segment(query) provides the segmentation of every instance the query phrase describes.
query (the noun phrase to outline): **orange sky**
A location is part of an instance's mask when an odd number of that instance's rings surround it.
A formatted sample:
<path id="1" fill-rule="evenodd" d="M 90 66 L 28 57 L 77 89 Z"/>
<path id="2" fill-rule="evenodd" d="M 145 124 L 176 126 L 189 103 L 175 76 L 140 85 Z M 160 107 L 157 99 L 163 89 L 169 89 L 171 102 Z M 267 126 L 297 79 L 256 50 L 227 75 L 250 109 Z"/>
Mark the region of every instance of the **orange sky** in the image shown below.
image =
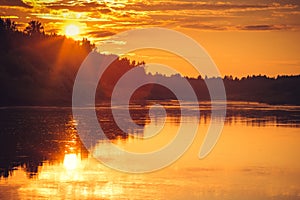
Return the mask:
<path id="1" fill-rule="evenodd" d="M 218 66 L 222 75 L 229 74 L 236 76 L 245 76 L 249 74 L 266 74 L 272 76 L 279 74 L 300 74 L 300 1 L 296 0 L 206 0 L 202 1 L 190 0 L 175 1 L 171 0 L 156 1 L 144 0 L 80 0 L 76 1 L 64 0 L 0 0 L 0 17 L 5 18 L 11 18 L 19 23 L 19 28 L 23 29 L 29 20 L 38 20 L 43 22 L 46 32 L 55 32 L 59 34 L 65 34 L 65 27 L 69 24 L 73 24 L 79 27 L 81 34 L 73 37 L 77 39 L 87 37 L 95 42 L 101 41 L 116 33 L 134 28 L 151 27 L 163 27 L 177 30 L 186 34 L 196 40 L 207 50 Z M 180 62 L 168 62 L 186 75 L 196 75 L 194 71 Z M 156 61 L 164 59 L 157 56 Z"/>

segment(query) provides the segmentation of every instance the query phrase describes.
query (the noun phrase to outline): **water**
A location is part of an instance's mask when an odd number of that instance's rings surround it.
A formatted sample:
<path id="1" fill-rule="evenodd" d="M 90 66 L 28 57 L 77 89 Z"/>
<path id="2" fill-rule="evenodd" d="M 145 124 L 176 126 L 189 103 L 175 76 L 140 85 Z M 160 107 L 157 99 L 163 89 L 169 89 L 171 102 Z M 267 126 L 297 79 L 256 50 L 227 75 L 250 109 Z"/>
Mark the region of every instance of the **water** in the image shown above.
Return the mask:
<path id="1" fill-rule="evenodd" d="M 76 130 L 76 120 L 72 118 L 71 108 L 37 107 L 13 107 L 0 109 L 0 199 L 210 199 L 300 199 L 300 163 L 299 159 L 300 141 L 300 107 L 292 106 L 272 106 L 264 104 L 239 102 L 229 102 L 225 124 L 222 134 L 215 148 L 206 158 L 200 160 L 198 156 L 200 147 L 203 141 L 210 122 L 219 123 L 218 118 L 211 119 L 209 103 L 201 103 L 199 107 L 201 112 L 198 132 L 197 136 L 189 149 L 181 158 L 171 165 L 156 172 L 141 174 L 122 173 L 105 166 L 92 157 L 82 144 Z M 164 120 L 161 115 L 157 115 L 151 124 L 147 111 L 148 106 L 132 105 L 131 115 L 135 122 L 141 126 L 140 130 L 128 130 L 134 136 L 152 136 L 149 140 L 139 140 L 117 128 L 112 119 L 111 114 L 106 104 L 97 107 L 100 124 L 114 143 L 127 150 L 137 152 L 150 152 L 162 147 L 170 141 L 175 135 L 181 122 L 187 125 L 198 120 L 193 114 L 193 103 L 189 102 L 184 105 L 184 109 L 190 109 L 189 113 L 180 123 L 180 113 L 177 102 L 154 102 L 164 104 L 167 109 L 167 116 L 163 129 L 156 136 L 151 135 L 153 130 L 157 130 Z M 113 109 L 122 109 L 121 105 Z M 99 141 L 97 145 L 106 145 Z M 112 152 L 102 152 L 108 155 Z"/>

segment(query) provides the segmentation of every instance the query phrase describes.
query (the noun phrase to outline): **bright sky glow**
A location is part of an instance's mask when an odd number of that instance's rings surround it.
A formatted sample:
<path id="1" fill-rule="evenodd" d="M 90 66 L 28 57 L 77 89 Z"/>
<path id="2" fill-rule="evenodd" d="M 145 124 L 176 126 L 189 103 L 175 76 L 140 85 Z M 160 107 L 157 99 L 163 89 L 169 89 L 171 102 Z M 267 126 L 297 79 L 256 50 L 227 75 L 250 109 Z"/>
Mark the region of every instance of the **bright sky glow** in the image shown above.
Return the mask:
<path id="1" fill-rule="evenodd" d="M 116 33 L 137 28 L 160 27 L 175 29 L 190 36 L 202 45 L 209 53 L 215 61 L 223 75 L 245 76 L 251 74 L 263 74 L 274 76 L 281 74 L 300 74 L 300 59 L 299 55 L 300 47 L 300 0 L 205 0 L 201 1 L 195 0 L 164 0 L 160 1 L 144 0 L 80 0 L 76 1 L 62 0 L 13 0 L 11 1 L 0 1 L 0 17 L 5 18 L 14 18 L 17 23 L 19 29 L 25 29 L 27 21 L 34 20 L 42 21 L 46 32 L 54 32 L 60 34 L 64 34 L 77 40 L 85 37 L 95 42 L 103 41 Z M 196 75 L 191 71 L 182 66 L 187 75 Z M 174 60 L 174 64 L 179 63 Z"/>

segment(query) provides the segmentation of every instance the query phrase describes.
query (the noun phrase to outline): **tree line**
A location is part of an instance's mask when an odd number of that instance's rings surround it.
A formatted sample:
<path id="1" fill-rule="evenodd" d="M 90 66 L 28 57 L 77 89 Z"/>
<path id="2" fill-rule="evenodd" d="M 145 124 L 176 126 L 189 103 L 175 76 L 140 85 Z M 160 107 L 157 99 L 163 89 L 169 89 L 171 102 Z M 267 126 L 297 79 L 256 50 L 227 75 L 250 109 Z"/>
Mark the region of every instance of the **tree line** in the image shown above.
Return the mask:
<path id="1" fill-rule="evenodd" d="M 58 105 L 71 106 L 73 84 L 78 70 L 82 62 L 95 47 L 86 37 L 81 42 L 53 33 L 46 33 L 41 22 L 37 21 L 30 21 L 27 25 L 24 30 L 18 30 L 17 23 L 8 19 L 0 19 L 0 90 L 1 94 L 0 103 L 1 106 L 19 105 Z M 263 75 L 253 76 L 255 75 L 241 78 L 235 78 L 231 76 L 226 76 L 222 78 L 224 83 L 228 100 L 239 101 L 253 101 L 274 104 L 289 104 L 300 105 L 300 90 L 299 92 L 300 79 L 300 75 L 288 76 L 279 76 L 272 78 Z M 117 58 L 109 67 L 105 72 L 99 83 L 96 102 L 110 99 L 114 86 L 124 73 L 135 67 L 145 65 L 145 62 L 140 62 L 132 61 L 126 58 Z M 221 77 L 200 77 L 195 78 L 176 75 L 169 77 L 157 74 L 155 75 L 147 74 L 143 71 L 145 77 L 150 76 L 171 81 L 175 84 L 181 79 L 186 78 L 194 89 L 197 96 L 200 101 L 205 101 L 210 99 L 205 81 L 213 81 Z M 142 87 L 134 94 L 133 99 L 142 100 L 156 99 L 160 100 L 175 99 L 173 92 L 162 86 L 158 85 L 147 85 Z"/>
<path id="2" fill-rule="evenodd" d="M 218 79 L 222 79 L 225 87 L 226 92 L 227 100 L 232 101 L 239 101 L 258 102 L 272 104 L 281 104 L 300 105 L 300 75 L 279 75 L 276 77 L 269 77 L 265 75 L 248 75 L 250 76 L 239 78 L 230 76 L 206 78 L 203 78 L 200 76 L 196 78 L 185 77 L 189 82 L 193 88 L 197 96 L 200 101 L 209 101 L 210 99 L 209 92 L 205 82 L 213 82 Z M 157 85 L 152 89 L 158 91 L 159 95 L 155 92 L 151 92 L 151 99 L 174 99 L 175 97 L 173 93 L 166 88 Z M 176 76 L 182 78 L 184 77 Z"/>

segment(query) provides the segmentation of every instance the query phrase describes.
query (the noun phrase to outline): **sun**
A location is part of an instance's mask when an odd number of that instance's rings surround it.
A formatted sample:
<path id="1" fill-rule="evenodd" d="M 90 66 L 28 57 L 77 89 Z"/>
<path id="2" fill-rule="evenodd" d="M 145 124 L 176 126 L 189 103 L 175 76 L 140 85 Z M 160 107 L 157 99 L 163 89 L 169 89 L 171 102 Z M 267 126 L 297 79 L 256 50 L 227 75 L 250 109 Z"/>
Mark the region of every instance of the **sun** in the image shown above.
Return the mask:
<path id="1" fill-rule="evenodd" d="M 71 25 L 67 25 L 65 28 L 65 32 L 66 36 L 74 36 L 78 35 L 80 31 L 79 27 L 73 24 L 69 24 Z"/>

